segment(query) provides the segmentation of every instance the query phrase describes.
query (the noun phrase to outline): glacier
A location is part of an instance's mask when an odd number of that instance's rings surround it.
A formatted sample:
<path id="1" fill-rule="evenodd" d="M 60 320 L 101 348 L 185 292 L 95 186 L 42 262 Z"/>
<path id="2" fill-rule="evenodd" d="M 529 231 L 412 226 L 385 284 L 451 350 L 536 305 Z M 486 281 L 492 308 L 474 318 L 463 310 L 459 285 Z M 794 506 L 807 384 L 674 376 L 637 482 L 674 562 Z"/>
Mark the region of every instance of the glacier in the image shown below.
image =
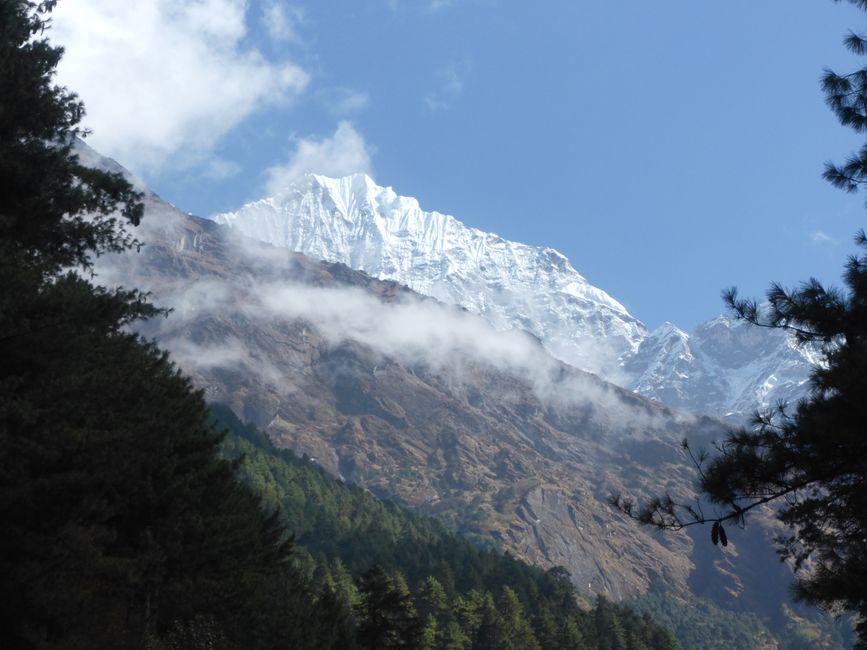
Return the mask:
<path id="1" fill-rule="evenodd" d="M 552 248 L 525 245 L 468 226 L 452 216 L 422 209 L 416 199 L 398 195 L 392 188 L 379 186 L 365 173 L 336 178 L 307 173 L 277 195 L 249 203 L 237 211 L 217 214 L 212 219 L 246 236 L 330 262 L 339 262 L 382 280 L 395 280 L 422 294 L 481 315 L 498 329 L 520 328 L 536 336 L 554 357 L 670 406 L 717 417 L 741 420 L 754 410 L 783 401 L 792 402 L 807 394 L 810 369 L 821 359 L 817 351 L 797 346 L 785 332 L 756 328 L 722 315 L 708 321 L 689 334 L 669 323 L 652 332 L 613 297 L 588 282 L 562 254 Z"/>

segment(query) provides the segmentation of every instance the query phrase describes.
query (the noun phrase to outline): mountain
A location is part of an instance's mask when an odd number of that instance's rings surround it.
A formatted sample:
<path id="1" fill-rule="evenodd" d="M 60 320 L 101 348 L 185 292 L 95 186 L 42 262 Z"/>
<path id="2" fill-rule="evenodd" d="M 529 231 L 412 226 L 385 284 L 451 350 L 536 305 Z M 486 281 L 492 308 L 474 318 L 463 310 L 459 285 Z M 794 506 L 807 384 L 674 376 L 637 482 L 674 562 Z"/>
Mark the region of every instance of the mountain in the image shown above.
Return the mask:
<path id="1" fill-rule="evenodd" d="M 300 573 L 321 588 L 333 587 L 334 599 L 345 611 L 325 621 L 326 639 L 311 637 L 309 630 L 326 617 L 302 605 L 295 621 L 287 620 L 281 647 L 356 648 L 351 639 L 338 639 L 339 629 L 359 625 L 349 616 L 350 604 L 359 602 L 365 574 L 375 565 L 391 574 L 398 573 L 414 603 L 414 608 L 425 627 L 425 649 L 510 647 L 591 650 L 614 647 L 620 637 L 640 639 L 645 650 L 672 650 L 679 647 L 668 633 L 631 608 L 599 599 L 591 609 L 575 598 L 574 588 L 563 572 L 534 567 L 496 549 L 476 545 L 449 531 L 435 519 L 419 516 L 391 502 L 382 501 L 361 488 L 335 480 L 314 463 L 272 445 L 265 434 L 238 421 L 230 410 L 217 404 L 211 409 L 219 426 L 228 432 L 223 444 L 226 457 L 243 459 L 238 476 L 265 498 L 268 508 L 278 508 L 294 535 L 293 556 Z M 718 614 L 691 626 L 701 647 L 713 648 L 720 637 L 718 622 L 730 622 Z M 770 635 L 763 625 L 739 625 L 734 638 L 742 648 Z M 297 597 L 306 605 L 313 595 L 296 588 Z M 386 616 L 397 603 L 381 600 Z M 665 616 L 666 599 L 654 610 Z M 408 638 L 401 647 L 418 647 Z M 413 627 L 404 626 L 402 630 L 406 637 Z M 314 619 L 297 624 L 302 616 Z M 739 616 L 738 624 L 749 617 Z M 642 612 L 650 609 L 641 603 Z"/>
<path id="2" fill-rule="evenodd" d="M 330 474 L 450 522 L 458 530 L 504 546 L 521 557 L 544 566 L 566 565 L 583 592 L 621 599 L 645 591 L 654 575 L 664 575 L 685 589 L 694 563 L 689 536 L 661 537 L 635 527 L 606 504 L 611 492 L 649 492 L 657 488 L 656 471 L 682 477 L 670 485 L 673 491 L 687 495 L 691 478 L 684 470 L 678 441 L 690 432 L 720 431 L 712 421 L 696 422 L 551 358 L 534 338 L 520 331 L 498 332 L 476 315 L 420 296 L 397 283 L 380 281 L 340 264 L 325 263 L 239 238 L 212 222 L 192 218 L 163 205 L 160 224 L 151 223 L 142 255 L 117 258 L 98 272 L 103 279 L 151 290 L 159 304 L 173 308 L 170 317 L 145 324 L 143 333 L 157 339 L 212 400 L 229 404 L 238 415 L 265 430 L 275 443 L 311 457 Z"/>
<path id="3" fill-rule="evenodd" d="M 752 518 L 748 531 L 732 530 L 726 552 L 708 543 L 705 529 L 665 535 L 637 526 L 608 505 L 613 492 L 644 496 L 666 491 L 679 500 L 692 500 L 694 477 L 678 445 L 685 436 L 697 444 L 721 436 L 723 426 L 709 419 L 685 416 L 552 358 L 534 337 L 519 330 L 497 331 L 479 316 L 419 295 L 396 282 L 378 280 L 340 264 L 319 261 L 242 237 L 213 222 L 192 217 L 148 193 L 145 221 L 137 234 L 145 243 L 141 254 L 100 258 L 97 281 L 145 288 L 172 313 L 139 326 L 141 333 L 158 341 L 211 400 L 228 404 L 237 415 L 265 431 L 278 446 L 289 448 L 336 477 L 443 521 L 452 529 L 545 568 L 564 566 L 580 594 L 622 600 L 644 594 L 661 580 L 682 605 L 668 608 L 667 616 L 687 612 L 698 596 L 727 611 L 756 613 L 772 630 L 788 625 L 790 569 L 777 561 L 770 541 L 776 531 L 769 513 Z M 799 608 L 798 616 L 817 616 Z"/>
<path id="4" fill-rule="evenodd" d="M 746 327 L 723 316 L 708 321 L 689 334 L 668 323 L 652 333 L 612 297 L 590 283 L 556 250 L 512 242 L 467 226 L 451 216 L 423 211 L 415 199 L 397 195 L 391 188 L 380 187 L 362 173 L 338 179 L 309 174 L 277 196 L 250 203 L 234 213 L 215 215 L 214 220 L 255 239 L 332 262 L 339 262 L 380 279 L 398 281 L 417 292 L 481 315 L 497 329 L 521 328 L 537 337 L 554 357 L 672 406 L 720 417 L 741 419 L 758 407 L 773 405 L 780 400 L 795 401 L 806 393 L 808 373 L 819 356 L 812 350 L 799 348 L 791 338 L 779 332 Z"/>
<path id="5" fill-rule="evenodd" d="M 527 246 L 467 226 L 451 216 L 423 211 L 415 199 L 399 196 L 390 188 L 378 187 L 367 175 L 357 174 L 336 180 L 311 173 L 281 195 L 249 204 L 237 212 L 217 215 L 214 221 L 232 227 L 252 238 L 332 262 L 339 262 L 380 279 L 397 281 L 422 294 L 482 315 L 498 329 L 521 328 L 545 342 L 546 347 L 567 363 L 598 373 L 616 364 L 622 355 L 634 352 L 648 332 L 621 304 L 586 280 L 555 249 Z"/>
<path id="6" fill-rule="evenodd" d="M 810 369 L 822 362 L 820 351 L 812 345 L 799 346 L 793 337 L 782 331 L 755 327 L 725 316 L 719 316 L 700 325 L 689 335 L 668 322 L 642 340 L 637 353 L 624 360 L 624 369 L 630 378 L 629 386 L 638 393 L 671 406 L 709 415 L 722 419 L 740 421 L 759 408 L 766 408 L 781 402 L 794 403 L 808 393 Z"/>
<path id="7" fill-rule="evenodd" d="M 751 612 L 781 640 L 793 621 L 812 620 L 810 648 L 837 634 L 815 611 L 792 604 L 788 597 L 791 570 L 777 561 L 771 541 L 778 530 L 770 512 L 756 513 L 746 531 L 732 530 L 728 549 L 712 546 L 703 527 L 665 535 L 636 525 L 608 505 L 613 492 L 642 497 L 666 491 L 679 500 L 692 501 L 694 475 L 678 443 L 684 436 L 700 447 L 723 434 L 723 425 L 710 419 L 689 417 L 553 359 L 534 336 L 520 330 L 498 331 L 476 314 L 420 295 L 396 282 L 378 280 L 342 264 L 320 261 L 238 235 L 233 229 L 187 215 L 140 185 L 145 195 L 146 216 L 135 234 L 144 243 L 141 253 L 99 257 L 95 277 L 100 284 L 132 286 L 151 291 L 156 302 L 173 310 L 166 316 L 136 326 L 166 349 L 210 401 L 226 403 L 240 417 L 266 432 L 277 446 L 289 449 L 341 480 L 445 522 L 450 528 L 545 568 L 564 566 L 580 594 L 622 600 L 644 594 L 649 607 L 683 630 L 715 608 L 738 617 Z M 725 648 L 726 614 L 714 615 Z M 773 640 L 761 647 L 787 647 Z M 106 162 L 90 151 L 95 165 Z"/>

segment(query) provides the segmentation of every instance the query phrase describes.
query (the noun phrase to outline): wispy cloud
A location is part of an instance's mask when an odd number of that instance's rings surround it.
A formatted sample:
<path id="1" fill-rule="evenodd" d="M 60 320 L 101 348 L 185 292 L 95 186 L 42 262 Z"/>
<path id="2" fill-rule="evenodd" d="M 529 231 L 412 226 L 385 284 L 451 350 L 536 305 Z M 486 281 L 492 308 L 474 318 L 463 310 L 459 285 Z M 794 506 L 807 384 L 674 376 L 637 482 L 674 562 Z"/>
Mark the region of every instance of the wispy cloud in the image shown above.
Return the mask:
<path id="1" fill-rule="evenodd" d="M 182 167 L 202 162 L 229 131 L 263 107 L 292 100 L 305 89 L 311 76 L 290 60 L 270 61 L 257 49 L 243 43 L 248 30 L 245 0 L 150 0 L 146 2 L 119 2 L 115 0 L 66 0 L 58 4 L 53 21 L 52 40 L 66 47 L 66 53 L 58 68 L 58 80 L 78 92 L 88 108 L 83 124 L 94 131 L 90 143 L 141 173 L 167 165 Z"/>
<path id="2" fill-rule="evenodd" d="M 321 90 L 317 95 L 317 97 L 327 111 L 338 117 L 344 117 L 348 115 L 365 109 L 370 104 L 370 98 L 368 94 L 364 92 L 345 87 L 334 87 Z"/>
<path id="3" fill-rule="evenodd" d="M 266 191 L 271 195 L 278 194 L 290 184 L 307 172 L 318 173 L 334 177 L 357 173 L 372 174 L 371 148 L 360 133 L 347 121 L 341 121 L 333 135 L 319 139 L 307 138 L 297 140 L 295 148 L 288 160 L 284 163 L 273 166 L 266 171 L 267 179 Z"/>
<path id="4" fill-rule="evenodd" d="M 216 180 L 224 180 L 237 175 L 241 170 L 241 166 L 233 161 L 228 160 L 218 157 L 214 157 L 205 164 L 202 174 L 205 178 Z"/>
<path id="5" fill-rule="evenodd" d="M 604 409 L 617 425 L 634 431 L 664 426 L 663 416 L 625 405 L 623 394 L 585 373 L 570 370 L 550 356 L 536 339 L 521 330 L 496 331 L 479 316 L 432 300 L 426 300 L 410 294 L 394 302 L 385 303 L 364 290 L 347 287 L 317 287 L 296 283 L 271 283 L 263 282 L 245 286 L 243 290 L 244 312 L 252 317 L 309 323 L 333 347 L 349 341 L 364 344 L 378 354 L 406 365 L 420 364 L 428 367 L 454 386 L 462 385 L 471 379 L 479 366 L 503 372 L 524 382 L 544 404 L 567 408 L 592 406 Z M 219 313 L 238 308 L 239 298 L 236 293 L 230 304 L 218 306 Z M 273 369 L 267 368 L 261 372 L 267 376 Z M 183 292 L 193 291 L 194 287 L 185 286 Z M 248 353 L 244 359 L 255 357 L 255 353 Z M 239 354 L 232 348 L 232 356 Z"/>
<path id="6" fill-rule="evenodd" d="M 429 12 L 434 13 L 455 5 L 457 0 L 425 0 L 421 2 L 417 0 L 411 0 L 408 2 L 405 0 L 388 0 L 388 4 L 393 11 L 407 6 L 419 7 Z"/>
<path id="7" fill-rule="evenodd" d="M 813 244 L 820 245 L 834 245 L 838 243 L 838 240 L 821 230 L 817 230 L 810 233 L 810 240 Z"/>
<path id="8" fill-rule="evenodd" d="M 465 85 L 466 68 L 455 62 L 451 62 L 439 71 L 436 75 L 439 83 L 437 89 L 425 96 L 425 103 L 429 110 L 433 111 L 450 109 L 463 92 Z"/>
<path id="9" fill-rule="evenodd" d="M 272 0 L 263 5 L 261 16 L 262 23 L 271 39 L 276 43 L 297 43 L 301 41 L 299 30 L 305 19 L 304 10 L 298 6 Z"/>
<path id="10" fill-rule="evenodd" d="M 429 0 L 428 5 L 431 11 L 438 11 L 445 8 L 449 7 L 455 4 L 455 0 Z"/>

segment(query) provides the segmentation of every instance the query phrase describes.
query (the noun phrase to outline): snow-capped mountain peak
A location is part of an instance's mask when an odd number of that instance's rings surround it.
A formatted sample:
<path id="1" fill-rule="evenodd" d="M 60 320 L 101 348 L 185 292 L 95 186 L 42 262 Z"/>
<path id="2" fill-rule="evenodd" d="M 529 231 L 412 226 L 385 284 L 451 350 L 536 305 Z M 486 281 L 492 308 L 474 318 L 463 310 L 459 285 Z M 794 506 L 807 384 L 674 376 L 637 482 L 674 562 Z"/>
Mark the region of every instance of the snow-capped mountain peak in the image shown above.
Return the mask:
<path id="1" fill-rule="evenodd" d="M 781 399 L 792 401 L 806 394 L 809 371 L 818 358 L 814 351 L 800 348 L 783 332 L 753 328 L 724 316 L 710 320 L 689 334 L 668 322 L 651 333 L 614 298 L 585 279 L 562 254 L 552 248 L 525 245 L 466 225 L 452 216 L 422 209 L 416 199 L 399 195 L 392 188 L 379 186 L 365 173 L 336 178 L 309 173 L 275 196 L 248 204 L 236 212 L 217 215 L 214 219 L 250 237 L 332 262 L 340 262 L 380 279 L 396 280 L 418 292 L 482 315 L 498 329 L 521 328 L 533 334 L 559 359 L 671 405 L 713 415 L 739 417 Z"/>
<path id="2" fill-rule="evenodd" d="M 520 327 L 537 336 L 555 355 L 576 366 L 607 376 L 623 354 L 634 352 L 646 334 L 645 327 L 611 296 L 590 283 L 555 249 L 525 245 L 465 225 L 452 216 L 422 209 L 416 199 L 398 195 L 392 188 L 380 186 L 363 173 L 336 179 L 310 173 L 275 197 L 248 204 L 236 212 L 217 215 L 213 219 L 251 237 L 327 260 L 344 263 L 380 279 L 396 280 L 421 293 L 484 315 L 488 320 L 501 329 Z"/>

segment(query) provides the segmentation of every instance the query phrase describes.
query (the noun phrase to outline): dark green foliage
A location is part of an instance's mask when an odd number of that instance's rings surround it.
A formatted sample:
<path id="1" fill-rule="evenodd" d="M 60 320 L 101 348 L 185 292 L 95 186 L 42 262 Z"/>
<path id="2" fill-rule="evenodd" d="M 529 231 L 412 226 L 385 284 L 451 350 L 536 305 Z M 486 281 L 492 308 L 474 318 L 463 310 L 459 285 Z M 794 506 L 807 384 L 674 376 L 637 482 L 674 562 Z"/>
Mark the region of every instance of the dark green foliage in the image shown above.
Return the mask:
<path id="1" fill-rule="evenodd" d="M 503 646 L 517 650 L 540 650 L 540 646 L 535 636 L 534 631 L 526 617 L 523 606 L 514 591 L 510 587 L 505 586 L 500 596 L 498 607 L 501 613 L 502 626 L 501 634 L 505 642 Z"/>
<path id="2" fill-rule="evenodd" d="M 30 266 L 45 274 L 53 274 L 63 267 L 89 265 L 91 256 L 108 251 L 120 251 L 134 243 L 120 226 L 126 221 L 137 223 L 143 213 L 138 195 L 121 176 L 88 169 L 80 166 L 71 149 L 75 137 L 82 135 L 77 125 L 83 114 L 83 107 L 74 94 L 53 84 L 54 70 L 62 54 L 61 48 L 51 46 L 43 36 L 47 23 L 46 15 L 55 3 L 18 0 L 0 0 L 0 257 L 7 259 L 12 255 L 16 264 Z"/>
<path id="3" fill-rule="evenodd" d="M 798 598 L 833 609 L 842 607 L 867 617 L 867 477 L 867 440 L 863 433 L 867 417 L 867 283 L 867 253 L 850 258 L 844 277 L 847 291 L 826 290 L 814 279 L 790 293 L 775 285 L 768 294 L 769 312 L 760 312 L 754 302 L 739 300 L 734 290 L 726 296 L 731 308 L 741 317 L 755 324 L 792 330 L 802 342 L 823 345 L 826 364 L 813 372 L 811 395 L 790 412 L 784 406 L 757 417 L 754 429 L 733 432 L 721 447 L 721 452 L 704 470 L 701 487 L 713 501 L 731 509 L 737 517 L 756 504 L 771 499 L 783 501 L 777 516 L 794 532 L 782 545 L 782 554 L 794 560 L 797 567 L 809 566 L 809 570 L 800 574 L 795 590 Z M 867 648 L 867 622 L 860 627 L 861 643 Z M 860 232 L 856 242 L 867 252 L 867 238 Z"/>
<path id="4" fill-rule="evenodd" d="M 360 602 L 355 606 L 358 628 L 356 636 L 360 647 L 371 650 L 399 648 L 417 648 L 421 637 L 422 626 L 415 609 L 411 595 L 405 583 L 388 576 L 380 566 L 375 565 L 362 575 L 359 581 Z"/>
<path id="5" fill-rule="evenodd" d="M 0 342 L 4 363 L 0 380 L 0 516 L 3 522 L 0 558 L 0 646 L 21 648 L 136 647 L 147 637 L 188 635 L 209 621 L 215 633 L 251 648 L 278 646 L 254 643 L 255 618 L 266 610 L 273 621 L 285 617 L 273 603 L 292 604 L 293 592 L 301 591 L 305 603 L 312 599 L 286 562 L 288 550 L 286 535 L 275 517 L 262 514 L 258 497 L 235 480 L 233 464 L 217 456 L 221 437 L 212 428 L 202 399 L 159 350 L 118 328 L 135 307 L 69 273 L 48 284 L 23 271 L 16 288 L 27 288 L 12 299 L 3 291 L 3 298 L 22 324 L 15 337 Z M 287 592 L 283 602 L 269 592 Z"/>
<path id="6" fill-rule="evenodd" d="M 669 632 L 654 624 L 648 616 L 638 614 L 633 610 L 622 605 L 612 604 L 602 597 L 598 597 L 594 614 L 595 633 L 600 650 L 648 650 L 652 648 L 675 650 L 680 646 Z"/>

